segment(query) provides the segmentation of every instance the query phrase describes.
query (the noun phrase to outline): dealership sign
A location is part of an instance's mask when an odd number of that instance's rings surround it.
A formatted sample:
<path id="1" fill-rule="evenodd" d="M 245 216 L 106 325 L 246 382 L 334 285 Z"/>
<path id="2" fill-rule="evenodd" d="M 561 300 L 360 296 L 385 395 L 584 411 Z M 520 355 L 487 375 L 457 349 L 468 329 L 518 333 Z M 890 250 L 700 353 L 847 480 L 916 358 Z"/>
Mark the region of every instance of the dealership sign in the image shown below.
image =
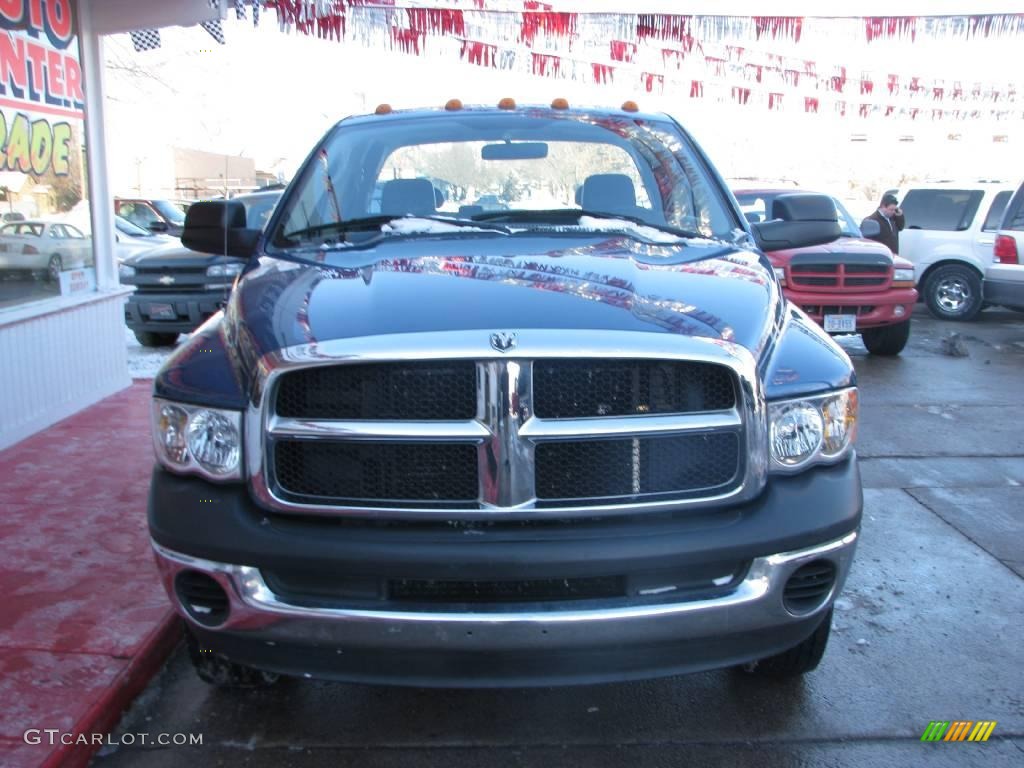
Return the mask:
<path id="1" fill-rule="evenodd" d="M 84 116 L 84 90 L 71 0 L 0 0 L 0 152 L 0 171 L 13 171 L 40 176 L 49 171 L 60 177 L 69 174 L 72 152 L 72 126 L 69 120 L 81 121 Z"/>

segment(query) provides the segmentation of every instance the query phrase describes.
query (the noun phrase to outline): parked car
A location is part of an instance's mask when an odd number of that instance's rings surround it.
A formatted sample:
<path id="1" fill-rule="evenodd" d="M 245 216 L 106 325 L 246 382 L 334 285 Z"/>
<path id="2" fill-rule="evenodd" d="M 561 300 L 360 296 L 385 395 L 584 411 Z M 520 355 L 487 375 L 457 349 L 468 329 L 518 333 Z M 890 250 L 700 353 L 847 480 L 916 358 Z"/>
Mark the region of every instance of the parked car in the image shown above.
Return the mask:
<path id="1" fill-rule="evenodd" d="M 188 201 L 157 199 L 141 199 L 117 198 L 114 202 L 115 213 L 142 228 L 157 233 L 164 233 L 175 236 L 180 236 L 184 225 L 185 214 L 192 202 Z"/>
<path id="2" fill-rule="evenodd" d="M 983 291 L 986 302 L 1024 311 L 1024 181 L 1007 205 L 993 248 L 993 260 L 986 270 L 983 285 Z"/>
<path id="3" fill-rule="evenodd" d="M 498 195 L 492 194 L 487 194 L 479 196 L 473 205 L 479 206 L 482 212 L 490 211 L 507 210 L 508 206 L 504 203 Z"/>
<path id="4" fill-rule="evenodd" d="M 158 466 L 151 477 L 148 522 L 165 589 L 186 622 L 192 659 L 201 678 L 217 685 L 271 682 L 277 674 L 418 686 L 546 685 L 641 678 L 737 665 L 778 678 L 803 674 L 820 663 L 831 627 L 832 605 L 848 574 L 859 531 L 863 496 L 853 447 L 858 400 L 851 360 L 818 325 L 786 303 L 762 245 L 787 241 L 793 249 L 833 241 L 841 234 L 830 198 L 789 194 L 774 203 L 778 221 L 749 224 L 695 142 L 670 116 L 641 113 L 628 103 L 620 110 L 531 107 L 395 111 L 342 120 L 316 146 L 262 231 L 251 227 L 238 201 L 199 202 L 189 210 L 182 242 L 198 251 L 248 260 L 227 307 L 179 348 L 155 378 L 152 415 Z M 476 160 L 450 170 L 451 182 L 469 190 L 504 174 L 523 191 L 501 211 L 439 215 L 429 170 L 447 151 Z M 524 208 L 540 185 L 560 196 L 549 209 Z M 369 214 L 375 184 L 383 180 L 379 214 Z M 576 172 L 584 174 L 580 207 L 573 200 Z"/>
<path id="5" fill-rule="evenodd" d="M 180 239 L 164 234 L 156 233 L 138 226 L 120 216 L 115 216 L 116 257 L 119 264 L 129 257 L 139 254 L 157 247 L 172 244 L 180 245 Z"/>
<path id="6" fill-rule="evenodd" d="M 1016 187 L 1007 183 L 982 181 L 965 183 L 949 182 L 922 184 L 902 190 L 901 206 L 907 225 L 900 235 L 900 255 L 914 263 L 917 287 L 932 314 L 943 320 L 973 320 L 984 306 L 982 281 L 992 262 L 996 232 L 1007 204 Z"/>
<path id="7" fill-rule="evenodd" d="M 235 279 L 245 263 L 230 256 L 201 253 L 185 248 L 177 239 L 167 244 L 125 258 L 120 265 L 119 271 L 121 284 L 135 286 L 136 291 L 126 300 L 125 311 L 126 323 L 141 344 L 148 347 L 171 346 L 181 333 L 190 333 L 224 307 Z M 254 230 L 262 227 L 280 196 L 280 190 L 239 196 L 234 198 L 243 208 L 246 224 Z"/>
<path id="8" fill-rule="evenodd" d="M 911 314 L 918 295 L 914 287 L 914 272 L 912 263 L 893 255 L 885 245 L 865 238 L 857 222 L 838 199 L 831 197 L 841 228 L 841 237 L 832 243 L 805 248 L 767 251 L 768 256 L 782 284 L 787 299 L 807 313 L 830 334 L 860 333 L 865 346 L 873 355 L 897 355 L 903 350 L 910 336 Z M 788 188 L 751 189 L 745 188 L 733 191 L 748 221 L 759 222 L 774 218 L 773 205 L 778 196 L 801 191 Z"/>
<path id="9" fill-rule="evenodd" d="M 75 226 L 65 222 L 37 220 L 28 220 L 8 223 L 0 227 L 0 270 L 28 271 L 51 282 L 57 282 L 62 270 L 93 265 L 93 256 L 91 239 Z"/>
<path id="10" fill-rule="evenodd" d="M 25 221 L 27 217 L 23 213 L 15 211 L 4 212 L 0 218 L 3 223 L 7 223 L 21 221 Z"/>

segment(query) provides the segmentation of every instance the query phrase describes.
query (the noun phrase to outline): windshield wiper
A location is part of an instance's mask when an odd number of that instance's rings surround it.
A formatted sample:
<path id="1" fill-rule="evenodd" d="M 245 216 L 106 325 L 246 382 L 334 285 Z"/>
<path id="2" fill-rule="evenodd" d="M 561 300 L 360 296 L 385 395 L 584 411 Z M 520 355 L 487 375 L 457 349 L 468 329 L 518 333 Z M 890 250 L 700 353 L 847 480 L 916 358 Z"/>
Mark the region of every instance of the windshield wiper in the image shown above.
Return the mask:
<path id="1" fill-rule="evenodd" d="M 616 213 L 569 208 L 569 209 L 519 210 L 492 211 L 474 215 L 472 218 L 477 221 L 538 222 L 559 224 L 560 223 L 578 224 L 580 217 L 589 217 L 610 220 L 623 220 L 686 239 L 705 238 L 700 233 L 679 229 L 668 225 L 653 223 L 637 216 Z"/>
<path id="2" fill-rule="evenodd" d="M 484 222 L 462 218 L 449 218 L 441 216 L 425 215 L 411 217 L 393 214 L 383 214 L 332 222 L 326 222 L 287 233 L 283 236 L 288 239 L 332 232 L 341 233 L 378 229 L 382 226 L 393 221 L 416 220 L 427 220 L 446 224 L 458 227 L 482 229 L 509 234 L 508 228 L 493 224 L 485 224 Z"/>

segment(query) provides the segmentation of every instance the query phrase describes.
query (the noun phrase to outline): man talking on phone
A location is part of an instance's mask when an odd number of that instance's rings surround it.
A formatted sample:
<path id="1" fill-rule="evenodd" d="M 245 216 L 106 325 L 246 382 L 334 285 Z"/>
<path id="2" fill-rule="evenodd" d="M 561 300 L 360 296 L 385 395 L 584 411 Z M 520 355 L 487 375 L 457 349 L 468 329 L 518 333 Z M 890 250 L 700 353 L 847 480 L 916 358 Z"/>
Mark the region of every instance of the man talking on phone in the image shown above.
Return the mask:
<path id="1" fill-rule="evenodd" d="M 879 223 L 880 233 L 876 236 L 868 238 L 886 245 L 896 255 L 899 251 L 899 232 L 905 228 L 905 220 L 902 209 L 898 205 L 898 200 L 894 195 L 886 193 L 882 198 L 878 209 L 863 221 L 873 220 Z"/>

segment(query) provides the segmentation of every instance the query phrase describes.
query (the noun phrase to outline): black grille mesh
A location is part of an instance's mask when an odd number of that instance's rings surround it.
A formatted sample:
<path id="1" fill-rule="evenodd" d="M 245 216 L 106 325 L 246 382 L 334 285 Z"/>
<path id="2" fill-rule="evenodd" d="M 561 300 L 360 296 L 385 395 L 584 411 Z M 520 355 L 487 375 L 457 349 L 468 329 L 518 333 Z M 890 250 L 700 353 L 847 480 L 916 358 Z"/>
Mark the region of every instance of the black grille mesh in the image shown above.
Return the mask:
<path id="1" fill-rule="evenodd" d="M 476 365 L 471 361 L 426 361 L 395 364 L 366 364 L 308 368 L 285 374 L 281 379 L 277 392 L 276 414 L 290 418 L 373 420 L 459 420 L 475 418 L 477 409 Z"/>
<path id="2" fill-rule="evenodd" d="M 621 597 L 626 595 L 626 579 L 620 576 L 580 577 L 575 578 L 493 581 L 460 581 L 404 579 L 389 581 L 388 594 L 390 599 L 423 602 L 458 603 L 505 603 L 572 600 Z"/>
<path id="3" fill-rule="evenodd" d="M 572 418 L 650 414 L 685 413 L 726 409 L 735 406 L 735 394 L 732 376 L 727 368 L 712 363 L 632 360 L 580 359 L 570 360 L 535 361 L 533 369 L 534 404 L 536 416 L 543 418 Z"/>
<path id="4" fill-rule="evenodd" d="M 730 432 L 666 437 L 542 443 L 537 446 L 535 456 L 537 498 L 544 500 L 564 500 L 694 491 L 722 487 L 737 477 L 739 465 L 739 436 Z"/>
<path id="5" fill-rule="evenodd" d="M 478 481 L 476 445 L 450 442 L 438 444 L 301 441 L 285 440 L 274 445 L 274 463 L 277 482 L 281 489 L 294 496 L 328 498 L 334 501 L 361 501 L 458 502 L 475 501 L 478 496 Z"/>

